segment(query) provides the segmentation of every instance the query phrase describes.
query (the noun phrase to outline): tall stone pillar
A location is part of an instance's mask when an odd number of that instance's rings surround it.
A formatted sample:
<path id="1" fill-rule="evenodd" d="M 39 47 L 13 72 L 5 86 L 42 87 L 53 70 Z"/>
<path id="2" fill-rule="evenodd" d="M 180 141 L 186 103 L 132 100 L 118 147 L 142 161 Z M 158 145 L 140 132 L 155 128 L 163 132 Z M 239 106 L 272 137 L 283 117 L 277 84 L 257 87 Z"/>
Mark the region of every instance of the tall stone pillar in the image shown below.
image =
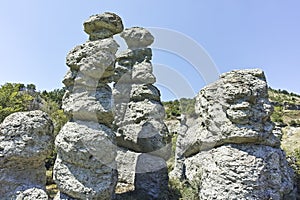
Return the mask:
<path id="1" fill-rule="evenodd" d="M 70 69 L 63 81 L 67 89 L 63 99 L 63 109 L 69 115 L 70 120 L 61 130 L 56 139 L 55 143 L 57 150 L 57 157 L 54 168 L 54 179 L 60 192 L 55 199 L 111 199 L 114 193 L 115 186 L 117 182 L 117 175 L 115 158 L 117 152 L 115 140 L 115 135 L 111 128 L 113 118 L 111 101 L 112 97 L 112 91 L 108 84 L 113 80 L 115 57 L 118 47 L 118 45 L 112 37 L 115 34 L 122 32 L 123 26 L 120 17 L 112 13 L 103 13 L 105 14 L 91 16 L 88 20 L 84 22 L 84 30 L 89 36 L 89 40 L 85 43 L 74 48 L 67 56 L 66 62 Z"/>
<path id="2" fill-rule="evenodd" d="M 121 193 L 131 191 L 131 195 L 141 198 L 148 199 L 163 199 L 168 189 L 168 179 L 166 161 L 170 153 L 170 139 L 167 128 L 163 121 L 165 114 L 164 108 L 160 101 L 160 91 L 153 85 L 156 81 L 151 63 L 152 51 L 148 47 L 154 42 L 154 37 L 144 28 L 135 27 L 126 29 L 121 33 L 121 37 L 125 40 L 128 46 L 127 50 L 118 55 L 115 70 L 115 82 L 113 91 L 115 116 L 114 127 L 116 133 L 118 146 L 119 146 L 117 159 L 118 169 L 118 181 L 117 192 Z"/>

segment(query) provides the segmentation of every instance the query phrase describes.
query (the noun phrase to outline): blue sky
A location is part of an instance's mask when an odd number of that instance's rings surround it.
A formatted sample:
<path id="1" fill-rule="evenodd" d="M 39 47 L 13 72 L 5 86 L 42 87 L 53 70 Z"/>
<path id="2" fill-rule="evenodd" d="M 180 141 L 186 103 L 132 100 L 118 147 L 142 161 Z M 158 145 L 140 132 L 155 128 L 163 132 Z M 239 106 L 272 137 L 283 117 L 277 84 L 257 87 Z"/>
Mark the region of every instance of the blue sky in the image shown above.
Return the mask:
<path id="1" fill-rule="evenodd" d="M 0 4 L 0 56 L 1 60 L 0 69 L 0 84 L 11 82 L 34 83 L 39 90 L 49 90 L 62 87 L 62 79 L 67 70 L 65 63 L 66 54 L 75 46 L 83 43 L 87 40 L 87 36 L 83 31 L 82 24 L 90 15 L 107 11 L 115 12 L 122 17 L 125 27 L 139 26 L 148 27 L 157 27 L 177 31 L 193 40 L 203 48 L 207 55 L 213 62 L 220 73 L 226 72 L 234 69 L 253 68 L 260 68 L 265 71 L 269 85 L 274 88 L 286 89 L 293 92 L 300 93 L 299 77 L 300 65 L 300 0 L 253 0 L 249 1 L 241 0 L 216 0 L 162 1 L 154 0 L 150 1 L 130 0 L 115 1 L 77 0 L 28 0 L 24 1 L 18 0 L 3 0 Z M 155 50 L 153 60 L 155 73 L 161 73 L 159 69 L 169 69 L 180 75 L 191 88 L 195 94 L 206 84 L 205 78 L 196 72 L 193 66 L 179 56 L 166 51 Z M 166 71 L 166 74 L 158 74 L 158 85 L 162 90 L 162 96 L 164 100 L 191 95 L 178 93 L 174 94 L 172 90 L 182 84 L 175 78 L 171 85 L 161 84 L 164 78 L 173 80 Z M 179 41 L 171 41 L 175 43 Z"/>

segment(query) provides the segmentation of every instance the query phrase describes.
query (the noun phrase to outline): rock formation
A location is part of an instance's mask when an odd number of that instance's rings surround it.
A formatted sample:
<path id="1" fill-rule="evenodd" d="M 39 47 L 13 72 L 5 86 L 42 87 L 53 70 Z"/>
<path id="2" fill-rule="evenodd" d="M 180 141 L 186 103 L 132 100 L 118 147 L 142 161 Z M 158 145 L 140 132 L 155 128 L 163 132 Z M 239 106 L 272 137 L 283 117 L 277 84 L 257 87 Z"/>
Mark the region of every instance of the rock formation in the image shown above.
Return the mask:
<path id="1" fill-rule="evenodd" d="M 118 182 L 117 191 L 133 191 L 147 199 L 154 199 L 163 198 L 167 191 L 168 181 L 167 168 L 165 160 L 169 157 L 170 151 L 170 139 L 167 128 L 163 121 L 165 113 L 163 106 L 160 101 L 160 91 L 153 85 L 156 80 L 152 72 L 152 66 L 151 61 L 152 53 L 151 49 L 147 47 L 153 43 L 154 39 L 150 32 L 143 28 L 136 27 L 123 30 L 121 37 L 125 40 L 129 48 L 118 56 L 115 68 L 115 82 L 113 91 L 115 112 L 114 128 L 116 132 L 117 143 L 119 147 L 117 159 L 119 177 Z"/>
<path id="2" fill-rule="evenodd" d="M 53 127 L 52 122 L 46 113 L 39 111 L 31 111 L 29 112 L 21 112 L 12 114 L 7 117 L 0 126 L 0 184 L 1 182 L 0 193 L 1 199 L 32 199 L 47 200 L 48 197 L 45 191 L 46 181 L 46 175 L 45 160 L 47 156 L 49 156 L 53 149 L 54 140 L 53 135 Z"/>
<path id="3" fill-rule="evenodd" d="M 112 91 L 108 84 L 113 80 L 115 57 L 118 47 L 118 45 L 112 37 L 115 34 L 120 33 L 123 29 L 123 25 L 120 17 L 112 13 L 103 13 L 105 14 L 91 16 L 84 24 L 84 31 L 89 34 L 89 41 L 74 48 L 67 56 L 67 65 L 71 68 L 62 82 L 68 87 L 63 99 L 63 110 L 70 116 L 70 120 L 62 129 L 58 135 L 55 142 L 57 150 L 57 157 L 54 168 L 54 179 L 58 186 L 60 192 L 55 199 L 112 199 L 115 186 L 117 182 L 117 175 L 115 158 L 117 151 L 115 141 L 115 135 L 111 128 L 113 118 L 111 102 L 112 98 Z"/>
<path id="4" fill-rule="evenodd" d="M 273 131 L 274 125 L 270 120 L 270 116 L 273 108 L 268 99 L 266 80 L 263 71 L 256 69 L 251 70 L 246 70 L 234 71 L 221 75 L 220 79 L 202 89 L 196 98 L 196 103 L 195 107 L 196 111 L 199 116 L 197 123 L 187 131 L 179 149 L 183 149 L 181 153 L 185 157 L 184 164 L 186 177 L 189 183 L 197 189 L 200 199 L 255 199 L 259 200 L 276 199 L 295 199 L 294 192 L 293 177 L 293 173 L 287 164 L 285 155 L 279 146 L 280 140 Z"/>
<path id="5" fill-rule="evenodd" d="M 178 178 L 181 180 L 185 179 L 184 174 L 184 167 L 183 160 L 184 162 L 183 150 L 180 148 L 184 145 L 182 143 L 184 139 L 186 133 L 188 129 L 188 127 L 186 123 L 186 119 L 187 120 L 185 115 L 181 115 L 178 119 L 180 120 L 180 125 L 177 131 L 176 130 L 177 136 L 175 153 L 175 157 L 174 170 L 170 172 L 170 178 Z"/>

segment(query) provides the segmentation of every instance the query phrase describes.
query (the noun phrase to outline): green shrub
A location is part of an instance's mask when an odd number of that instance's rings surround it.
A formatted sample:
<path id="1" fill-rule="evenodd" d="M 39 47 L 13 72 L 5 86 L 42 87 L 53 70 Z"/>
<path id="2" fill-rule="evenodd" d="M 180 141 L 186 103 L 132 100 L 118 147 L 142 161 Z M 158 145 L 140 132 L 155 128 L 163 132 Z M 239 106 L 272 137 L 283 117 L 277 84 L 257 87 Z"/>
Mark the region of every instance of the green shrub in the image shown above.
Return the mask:
<path id="1" fill-rule="evenodd" d="M 281 123 L 283 123 L 283 107 L 281 106 L 275 106 L 274 109 L 274 111 L 271 116 L 271 120 L 274 122 Z"/>
<path id="2" fill-rule="evenodd" d="M 185 181 L 181 181 L 177 179 L 170 179 L 169 182 L 169 199 L 189 200 L 199 200 L 197 187 L 193 186 L 192 185 Z"/>

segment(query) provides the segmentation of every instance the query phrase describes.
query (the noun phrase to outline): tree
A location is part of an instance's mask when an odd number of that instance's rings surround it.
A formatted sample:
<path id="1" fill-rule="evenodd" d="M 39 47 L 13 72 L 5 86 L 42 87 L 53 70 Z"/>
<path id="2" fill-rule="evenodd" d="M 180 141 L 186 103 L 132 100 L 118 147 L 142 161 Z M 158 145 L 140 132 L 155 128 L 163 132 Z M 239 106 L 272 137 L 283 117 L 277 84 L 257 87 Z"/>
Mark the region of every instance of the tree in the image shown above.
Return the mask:
<path id="1" fill-rule="evenodd" d="M 54 89 L 53 91 L 47 92 L 45 89 L 41 94 L 42 98 L 43 98 L 48 101 L 50 100 L 56 102 L 59 106 L 60 109 L 62 105 L 62 99 L 65 92 L 65 89 L 63 88 L 61 89 Z"/>
<path id="2" fill-rule="evenodd" d="M 26 111 L 28 110 L 30 104 L 33 99 L 34 98 L 30 95 L 26 93 L 22 93 L 23 87 L 24 89 L 24 84 L 16 83 L 7 83 L 0 87 L 0 122 L 1 122 L 9 115 L 15 112 Z"/>
<path id="3" fill-rule="evenodd" d="M 33 84 L 27 84 L 27 87 L 26 85 L 27 90 L 31 92 L 35 92 L 36 90 L 36 86 Z"/>

